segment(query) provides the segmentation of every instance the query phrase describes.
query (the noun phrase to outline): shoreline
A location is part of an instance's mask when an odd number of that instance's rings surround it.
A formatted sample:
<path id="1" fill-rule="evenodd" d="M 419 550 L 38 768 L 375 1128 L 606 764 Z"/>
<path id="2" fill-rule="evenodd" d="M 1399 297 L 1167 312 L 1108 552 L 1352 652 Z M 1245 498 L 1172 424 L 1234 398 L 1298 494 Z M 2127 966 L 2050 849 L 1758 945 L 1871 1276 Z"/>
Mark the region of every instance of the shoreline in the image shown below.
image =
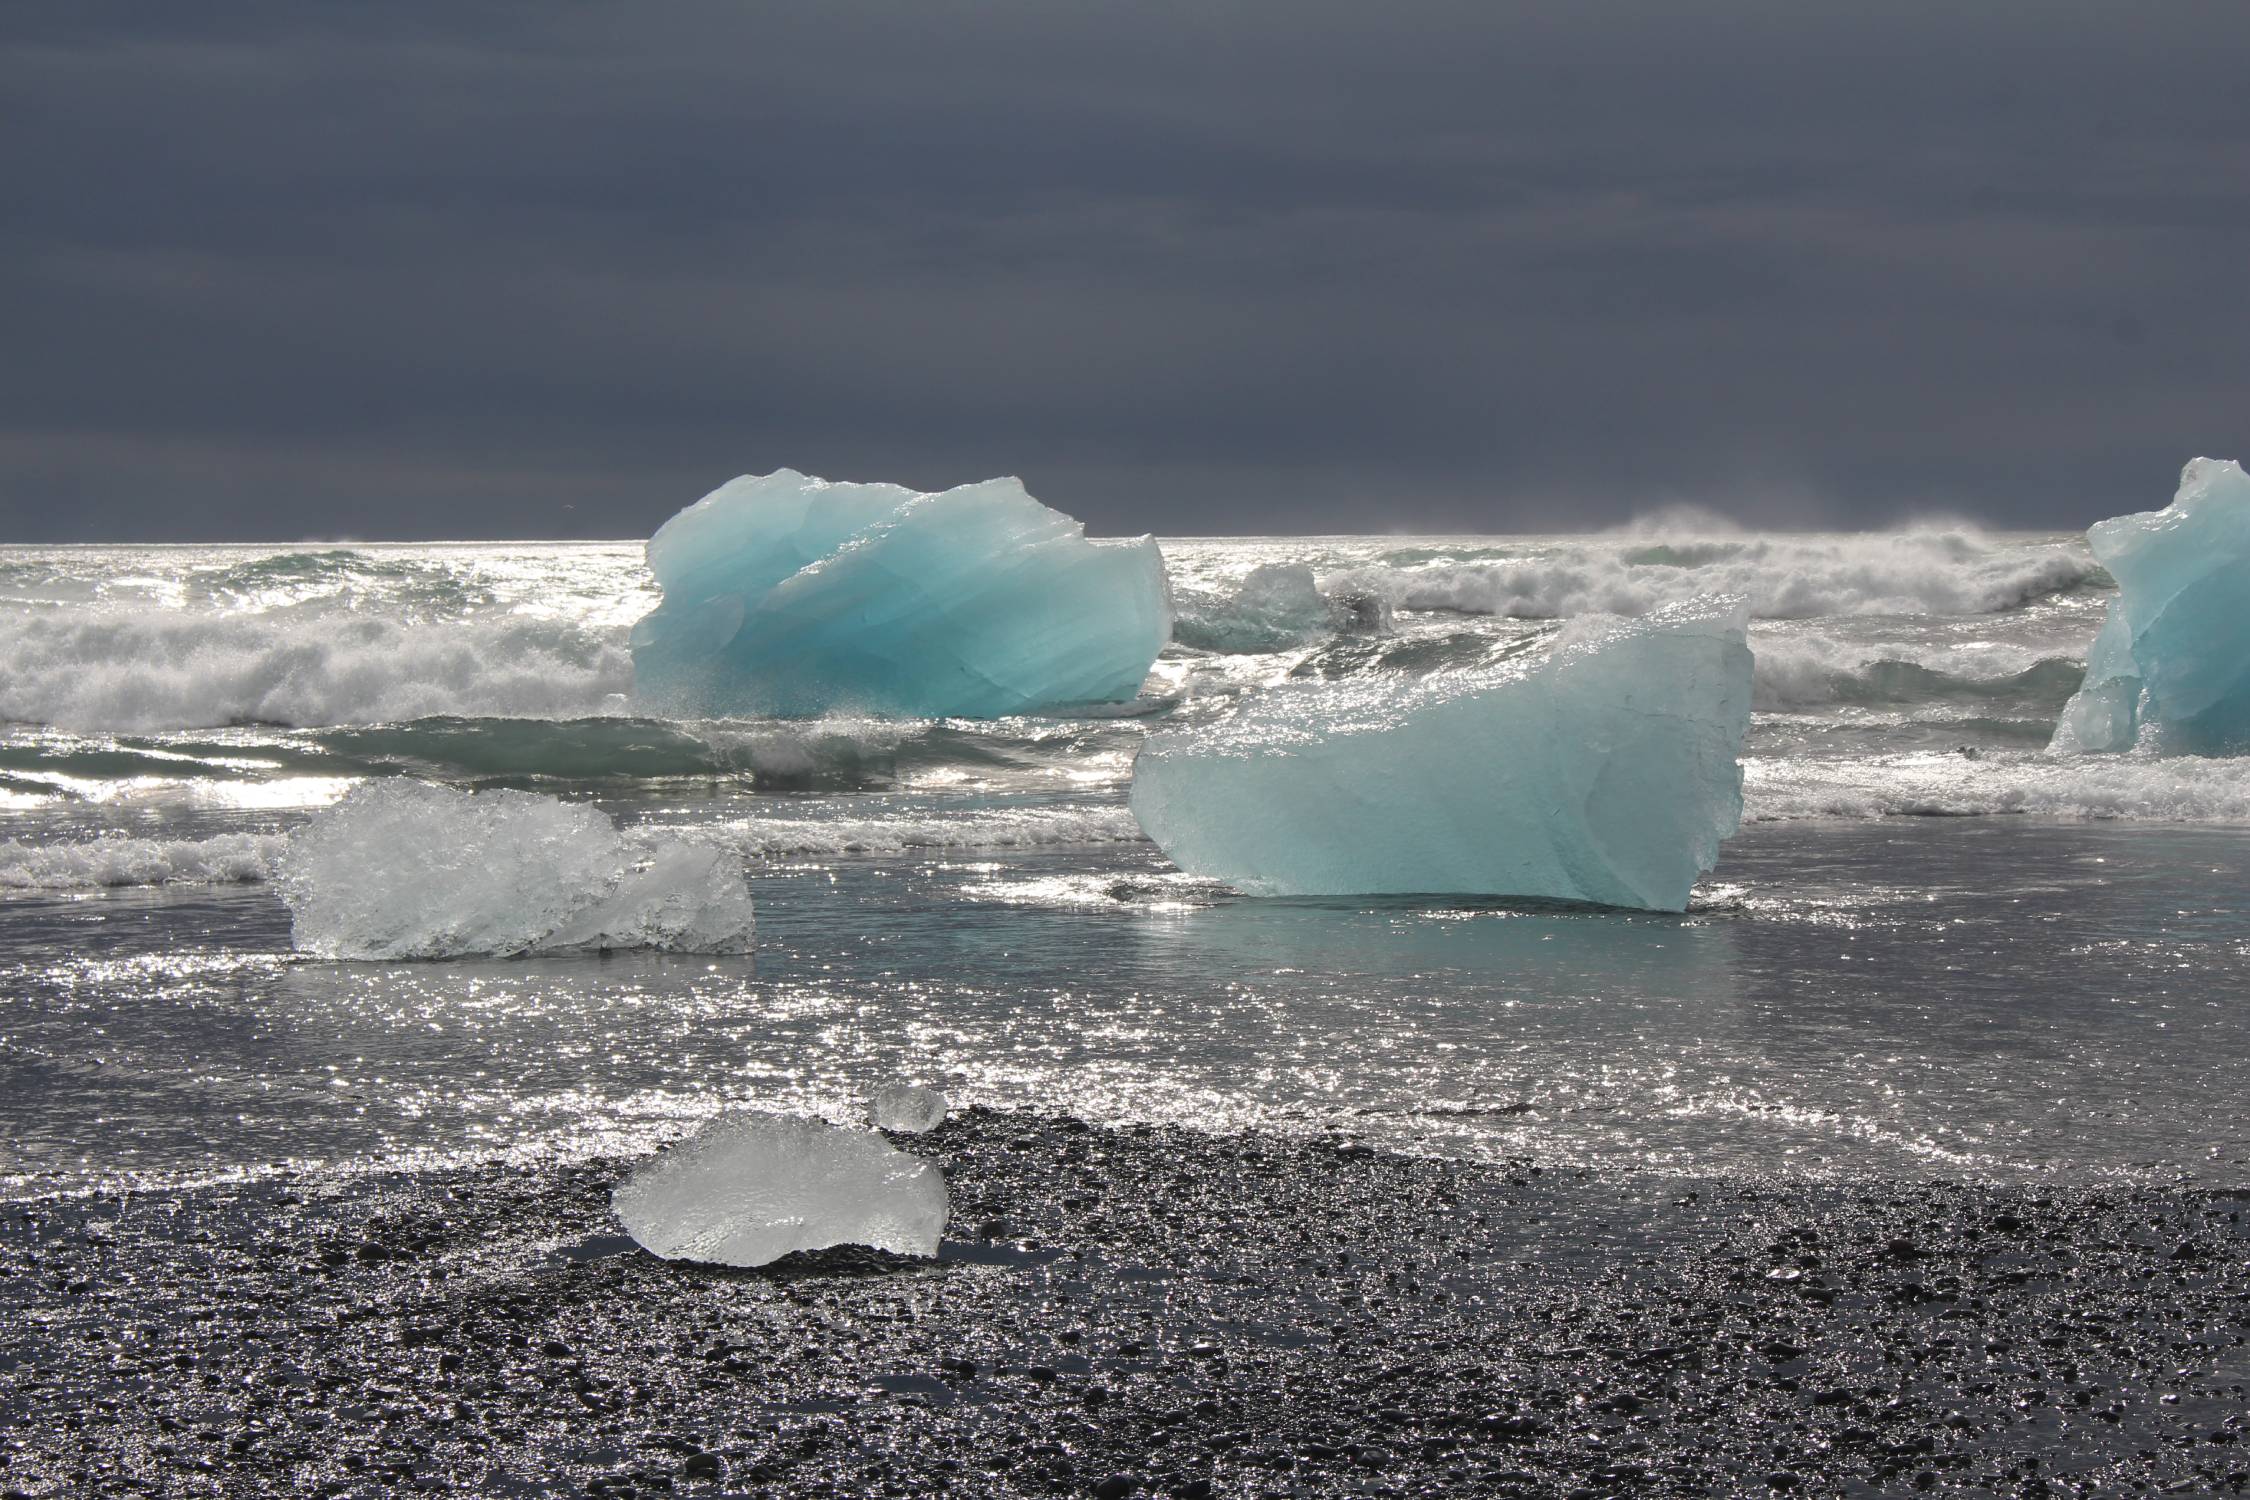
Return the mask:
<path id="1" fill-rule="evenodd" d="M 606 1201 L 628 1162 L 268 1180 L 167 1193 L 16 1202 L 0 1214 L 0 1495 L 1142 1495 L 1315 1496 L 2234 1492 L 2250 1486 L 2243 1310 L 2250 1305 L 2250 1191 L 1657 1177 L 1392 1155 L 1347 1142 L 1093 1126 L 1068 1118 L 974 1109 L 899 1145 L 941 1163 L 952 1195 L 953 1226 L 935 1263 L 840 1248 L 745 1272 L 662 1263 L 624 1240 Z"/>

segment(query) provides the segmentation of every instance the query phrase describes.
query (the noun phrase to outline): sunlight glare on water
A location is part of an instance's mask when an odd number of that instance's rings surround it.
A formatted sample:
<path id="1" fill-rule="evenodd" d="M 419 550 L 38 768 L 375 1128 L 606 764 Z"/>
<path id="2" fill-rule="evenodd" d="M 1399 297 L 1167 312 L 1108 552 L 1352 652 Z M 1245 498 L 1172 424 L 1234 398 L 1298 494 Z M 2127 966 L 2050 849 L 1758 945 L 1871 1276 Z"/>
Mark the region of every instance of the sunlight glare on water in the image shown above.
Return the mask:
<path id="1" fill-rule="evenodd" d="M 873 1089 L 900 1079 L 937 1085 L 958 1101 L 1206 1127 L 1338 1132 L 1408 1149 L 1685 1171 L 2229 1179 L 2250 1157 L 2250 1129 L 2214 1105 L 2250 1053 L 2250 928 L 2234 899 L 2250 873 L 2250 781 L 2237 761 L 2046 758 L 2042 748 L 2108 590 L 2074 540 L 1939 532 L 1878 537 L 1323 538 L 1166 543 L 1177 604 L 1215 630 L 1252 566 L 1290 562 L 1397 608 L 1390 635 L 1320 635 L 1254 652 L 1171 648 L 1134 715 L 992 721 L 671 721 L 634 715 L 623 632 L 653 599 L 634 546 L 0 549 L 0 1180 L 18 1196 L 119 1178 L 236 1175 L 285 1163 L 371 1164 L 639 1150 L 728 1105 L 853 1116 Z M 1242 693 L 1293 679 L 1427 671 L 1534 640 L 1574 610 L 1627 609 L 1725 587 L 1754 597 L 1758 708 L 1745 758 L 1749 820 L 1684 918 L 1460 900 L 1250 901 L 1169 868 L 1122 805 L 1135 751 L 1151 727 L 1224 714 Z M 401 776 L 594 800 L 621 820 L 738 852 L 759 905 L 756 955 L 716 959 L 645 953 L 354 965 L 300 958 L 268 869 L 292 826 L 364 780 Z"/>

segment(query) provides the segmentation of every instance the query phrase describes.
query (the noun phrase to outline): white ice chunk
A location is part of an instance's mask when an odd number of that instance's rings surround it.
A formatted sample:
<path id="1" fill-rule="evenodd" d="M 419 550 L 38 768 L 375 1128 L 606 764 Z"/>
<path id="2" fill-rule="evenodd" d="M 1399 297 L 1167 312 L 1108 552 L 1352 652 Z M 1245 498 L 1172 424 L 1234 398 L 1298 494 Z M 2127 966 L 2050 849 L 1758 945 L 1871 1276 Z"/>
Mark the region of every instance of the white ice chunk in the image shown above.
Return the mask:
<path id="1" fill-rule="evenodd" d="M 632 631 L 636 699 L 656 711 L 675 714 L 806 716 L 839 710 L 885 715 L 993 717 L 1044 708 L 1132 699 L 1170 635 L 1171 613 L 1163 561 L 1152 539 L 1089 541 L 1078 522 L 1037 502 L 1011 477 L 921 494 L 894 485 L 834 483 L 785 470 L 736 479 L 675 516 L 649 541 L 647 558 L 665 597 Z"/>
<path id="2" fill-rule="evenodd" d="M 662 1258 L 756 1267 L 793 1252 L 856 1243 L 904 1255 L 935 1256 L 950 1213 L 943 1175 L 930 1162 L 897 1150 L 877 1133 L 804 1119 L 740 1113 L 720 1117 L 635 1169 L 612 1193 L 612 1207 L 638 1244 Z"/>
<path id="3" fill-rule="evenodd" d="M 2115 751 L 2136 747 L 2201 755 L 2250 752 L 2250 480 L 2238 462 L 2198 458 L 2185 466 L 2176 495 L 2167 509 L 2112 518 L 2089 528 L 2090 547 L 2119 587 L 2093 645 L 2083 686 L 2064 709 L 2050 748 L 2060 751 Z"/>
<path id="4" fill-rule="evenodd" d="M 753 936 L 752 902 L 740 857 L 715 847 L 620 831 L 600 809 L 521 791 L 462 792 L 403 779 L 363 785 L 292 833 L 279 861 L 279 890 L 292 911 L 294 943 L 300 950 L 336 959 L 404 959 L 635 948 L 711 953 L 748 952 Z"/>
<path id="5" fill-rule="evenodd" d="M 1255 695 L 1223 721 L 1154 736 L 1139 754 L 1130 802 L 1143 827 L 1183 870 L 1260 894 L 1481 893 L 1577 900 L 1678 911 L 1741 817 L 1740 745 L 1749 719 L 1753 671 L 1743 600 L 1732 596 L 1668 606 L 1638 620 L 1574 620 L 1543 653 L 1419 676 L 1286 685 Z"/>
<path id="6" fill-rule="evenodd" d="M 893 1084 L 876 1091 L 869 1101 L 870 1116 L 875 1126 L 886 1131 L 902 1133 L 924 1133 L 945 1121 L 949 1106 L 945 1095 L 937 1090 L 909 1084 Z"/>

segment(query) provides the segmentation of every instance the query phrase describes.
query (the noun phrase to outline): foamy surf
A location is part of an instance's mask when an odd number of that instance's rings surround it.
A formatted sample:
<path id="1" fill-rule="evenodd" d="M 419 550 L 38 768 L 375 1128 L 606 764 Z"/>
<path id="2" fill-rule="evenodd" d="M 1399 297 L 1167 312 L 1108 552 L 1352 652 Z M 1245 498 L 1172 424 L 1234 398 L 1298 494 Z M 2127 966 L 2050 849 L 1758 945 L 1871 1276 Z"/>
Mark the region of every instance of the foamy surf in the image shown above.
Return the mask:
<path id="1" fill-rule="evenodd" d="M 2076 542 L 2027 542 L 1956 529 L 1824 536 L 1658 540 L 1610 537 L 1546 541 L 1514 558 L 1458 561 L 1447 557 L 1340 569 L 1321 578 L 1324 592 L 1346 587 L 1386 599 L 1398 609 L 1545 619 L 1596 613 L 1635 615 L 1708 593 L 1744 595 L 1757 619 L 1803 619 L 1821 616 L 1984 614 L 2008 610 L 2075 589 L 2106 583 L 2106 575 Z"/>
<path id="2" fill-rule="evenodd" d="M 2140 820 L 2200 824 L 2250 823 L 2250 760 L 2185 757 L 2059 757 L 2041 753 L 1964 755 L 1958 752 L 1925 752 L 1833 761 L 1749 757 L 1744 760 L 1745 820 L 1770 822 L 1822 818 L 2018 815 L 2075 820 Z"/>
<path id="3" fill-rule="evenodd" d="M 563 621 L 507 618 L 421 622 L 409 616 L 136 610 L 0 614 L 0 720 L 86 731 L 144 732 L 256 724 L 311 726 L 392 722 L 440 716 L 578 717 L 602 712 L 631 687 L 630 659 L 620 644 Z"/>
<path id="4" fill-rule="evenodd" d="M 286 841 L 282 835 L 222 834 L 200 839 L 158 839 L 118 836 L 59 843 L 33 843 L 12 839 L 0 843 L 0 889 L 23 891 L 66 891 L 185 884 L 257 883 L 268 880 Z"/>

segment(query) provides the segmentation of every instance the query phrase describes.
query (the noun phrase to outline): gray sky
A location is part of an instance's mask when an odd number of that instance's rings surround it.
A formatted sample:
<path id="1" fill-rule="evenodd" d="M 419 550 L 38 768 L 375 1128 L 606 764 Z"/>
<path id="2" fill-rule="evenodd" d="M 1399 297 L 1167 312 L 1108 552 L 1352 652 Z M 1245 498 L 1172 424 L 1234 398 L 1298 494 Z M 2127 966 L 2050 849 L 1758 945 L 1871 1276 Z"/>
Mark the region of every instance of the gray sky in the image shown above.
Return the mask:
<path id="1" fill-rule="evenodd" d="M 0 540 L 638 535 L 730 475 L 779 467 L 936 487 L 1007 472 L 1102 532 L 1501 530 L 1610 522 L 1667 504 L 1699 503 L 1755 524 L 1876 524 L 1937 512 L 2057 528 L 2163 503 L 2185 458 L 2250 449 L 2250 4 L 2002 3 L 1225 3 L 528 3 L 0 4 Z"/>

